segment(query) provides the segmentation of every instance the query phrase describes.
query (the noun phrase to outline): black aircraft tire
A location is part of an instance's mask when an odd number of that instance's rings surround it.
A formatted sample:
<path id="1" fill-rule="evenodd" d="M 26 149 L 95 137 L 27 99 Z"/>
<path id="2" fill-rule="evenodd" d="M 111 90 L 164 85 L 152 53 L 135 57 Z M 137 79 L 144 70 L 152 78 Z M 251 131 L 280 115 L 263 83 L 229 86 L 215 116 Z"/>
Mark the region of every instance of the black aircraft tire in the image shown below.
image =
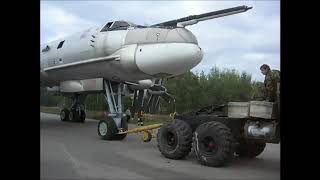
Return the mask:
<path id="1" fill-rule="evenodd" d="M 124 117 L 123 119 L 122 117 L 121 128 L 124 130 L 122 131 L 127 131 L 128 129 L 128 123 L 126 117 Z M 113 140 L 122 140 L 128 135 L 126 134 L 115 134 L 113 138 Z"/>
<path id="2" fill-rule="evenodd" d="M 192 144 L 192 131 L 189 125 L 185 122 L 177 119 L 173 121 L 173 122 L 162 125 L 157 134 L 157 146 L 162 155 L 163 155 L 167 158 L 172 159 L 181 159 L 187 156 L 191 150 Z"/>
<path id="3" fill-rule="evenodd" d="M 61 110 L 60 115 L 61 121 L 68 121 L 69 119 L 69 110 L 66 108 L 65 108 Z"/>
<path id="4" fill-rule="evenodd" d="M 232 160 L 234 152 L 233 139 L 232 133 L 228 127 L 220 122 L 213 121 L 205 123 L 199 125 L 194 133 L 192 145 L 197 159 L 199 163 L 206 166 L 215 167 L 220 167 L 225 165 Z"/>
<path id="5" fill-rule="evenodd" d="M 80 114 L 79 116 L 79 111 L 74 110 L 70 110 L 72 111 L 69 111 L 69 113 L 68 117 L 69 121 L 76 122 L 84 123 L 85 122 L 86 114 L 84 110 L 82 110 L 81 109 Z"/>
<path id="6" fill-rule="evenodd" d="M 86 114 L 84 110 L 81 110 L 80 116 L 78 120 L 79 122 L 84 123 L 86 118 Z"/>
<path id="7" fill-rule="evenodd" d="M 75 114 L 73 110 L 72 110 L 70 111 L 69 112 L 68 117 L 69 121 L 74 122 L 76 117 L 75 118 Z"/>
<path id="8" fill-rule="evenodd" d="M 113 140 L 114 137 L 117 132 L 118 132 L 117 127 L 113 119 L 112 118 L 108 118 L 105 120 L 101 120 L 99 121 L 97 130 L 98 134 L 101 138 L 101 139 L 106 140 Z"/>
<path id="9" fill-rule="evenodd" d="M 259 155 L 264 151 L 266 144 L 267 143 L 261 142 L 248 142 L 242 141 L 244 142 L 241 142 L 237 149 L 235 153 L 240 157 L 249 158 L 253 158 Z"/>

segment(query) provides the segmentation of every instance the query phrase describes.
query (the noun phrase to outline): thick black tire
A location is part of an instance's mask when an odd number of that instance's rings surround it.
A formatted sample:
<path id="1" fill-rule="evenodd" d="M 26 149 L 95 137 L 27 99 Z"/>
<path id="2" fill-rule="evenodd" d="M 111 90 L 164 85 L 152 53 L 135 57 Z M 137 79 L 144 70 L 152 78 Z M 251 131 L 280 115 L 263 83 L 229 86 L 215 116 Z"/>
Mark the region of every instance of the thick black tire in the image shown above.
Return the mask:
<path id="1" fill-rule="evenodd" d="M 264 151 L 266 144 L 267 143 L 259 142 L 250 142 L 242 141 L 237 148 L 235 153 L 240 157 L 251 158 L 253 158 L 259 155 Z"/>
<path id="2" fill-rule="evenodd" d="M 69 121 L 73 122 L 77 120 L 74 119 L 76 119 L 75 114 L 73 110 L 70 110 L 68 116 Z"/>
<path id="3" fill-rule="evenodd" d="M 80 114 L 79 116 L 79 112 L 74 110 L 70 110 L 72 111 L 69 111 L 69 115 L 68 117 L 69 121 L 75 122 L 79 122 L 83 123 L 85 122 L 86 114 L 84 110 L 82 110 L 81 109 Z"/>
<path id="4" fill-rule="evenodd" d="M 113 140 L 114 137 L 117 132 L 118 134 L 118 130 L 116 125 L 112 118 L 109 118 L 109 117 L 105 120 L 101 120 L 99 121 L 97 130 L 98 134 L 101 138 L 101 139 L 106 140 Z"/>
<path id="5" fill-rule="evenodd" d="M 123 132 L 124 131 L 128 130 L 128 123 L 126 117 L 124 117 L 123 119 L 122 117 L 121 128 L 123 128 Z M 126 134 L 115 134 L 113 138 L 113 140 L 122 140 L 128 135 Z"/>
<path id="6" fill-rule="evenodd" d="M 157 134 L 157 143 L 158 148 L 162 155 L 163 155 L 167 158 L 174 159 L 181 159 L 187 156 L 191 150 L 192 144 L 192 131 L 189 125 L 185 122 L 177 119 L 173 121 L 173 122 L 165 124 L 160 128 Z"/>
<path id="7" fill-rule="evenodd" d="M 192 145 L 194 149 L 197 160 L 203 165 L 213 167 L 220 167 L 225 165 L 232 160 L 234 152 L 234 143 L 232 134 L 229 128 L 225 125 L 219 122 L 214 121 L 210 122 L 204 123 L 198 127 L 194 133 Z"/>
<path id="8" fill-rule="evenodd" d="M 84 123 L 86 118 L 86 114 L 84 110 L 81 110 L 80 116 L 78 120 L 78 122 Z"/>
<path id="9" fill-rule="evenodd" d="M 60 115 L 61 121 L 68 121 L 69 119 L 69 110 L 65 108 L 61 110 Z"/>

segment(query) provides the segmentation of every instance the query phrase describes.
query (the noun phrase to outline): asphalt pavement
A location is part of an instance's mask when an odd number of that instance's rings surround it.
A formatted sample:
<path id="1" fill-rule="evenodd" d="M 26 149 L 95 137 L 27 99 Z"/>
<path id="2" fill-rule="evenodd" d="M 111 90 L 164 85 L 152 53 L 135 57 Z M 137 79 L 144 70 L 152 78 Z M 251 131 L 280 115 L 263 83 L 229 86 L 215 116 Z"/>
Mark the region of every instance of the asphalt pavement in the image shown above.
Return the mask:
<path id="1" fill-rule="evenodd" d="M 60 121 L 60 116 L 51 114 L 40 113 L 41 118 L 40 122 L 41 144 L 40 166 L 41 178 L 49 180 L 66 179 L 70 180 L 77 179 L 104 180 L 118 180 L 137 179 L 142 180 L 157 179 L 162 180 L 177 179 L 192 180 L 190 179 L 227 180 L 233 180 L 237 179 L 248 180 L 258 179 L 269 180 L 280 179 L 280 144 L 268 144 L 264 152 L 254 159 L 243 159 L 236 157 L 231 164 L 225 167 L 217 168 L 203 166 L 198 163 L 192 152 L 183 160 L 171 160 L 163 157 L 157 148 L 155 137 L 148 144 L 142 141 L 142 134 L 131 134 L 121 141 L 107 141 L 101 140 L 97 133 L 97 120 L 86 119 L 85 123 L 64 122 Z M 129 125 L 130 129 L 135 125 Z"/>

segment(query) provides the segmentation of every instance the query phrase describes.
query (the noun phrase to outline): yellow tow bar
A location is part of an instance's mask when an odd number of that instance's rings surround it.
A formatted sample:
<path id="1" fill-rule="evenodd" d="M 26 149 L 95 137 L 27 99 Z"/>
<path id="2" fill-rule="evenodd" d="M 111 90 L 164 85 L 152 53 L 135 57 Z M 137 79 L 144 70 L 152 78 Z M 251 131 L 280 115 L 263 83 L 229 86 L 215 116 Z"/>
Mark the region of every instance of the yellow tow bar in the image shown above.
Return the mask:
<path id="1" fill-rule="evenodd" d="M 151 141 L 152 137 L 152 133 L 149 130 L 160 128 L 163 124 L 159 123 L 160 124 L 154 124 L 146 126 L 130 129 L 126 131 L 120 132 L 117 134 L 123 134 L 136 133 L 143 132 L 143 140 L 144 142 L 148 142 Z"/>

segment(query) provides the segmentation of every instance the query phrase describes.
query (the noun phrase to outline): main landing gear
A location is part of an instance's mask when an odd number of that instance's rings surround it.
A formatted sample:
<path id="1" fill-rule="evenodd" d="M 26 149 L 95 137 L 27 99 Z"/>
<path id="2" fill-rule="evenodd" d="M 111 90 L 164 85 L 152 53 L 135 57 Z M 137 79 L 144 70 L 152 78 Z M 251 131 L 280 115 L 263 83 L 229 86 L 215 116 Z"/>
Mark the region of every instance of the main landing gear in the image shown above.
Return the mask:
<path id="1" fill-rule="evenodd" d="M 70 107 L 63 107 L 61 111 L 60 110 L 60 115 L 61 121 L 66 121 L 79 122 L 84 123 L 85 121 L 86 116 L 85 109 L 84 100 L 85 102 L 86 95 L 78 94 L 73 94 L 75 95 L 71 97 L 72 103 Z"/>

